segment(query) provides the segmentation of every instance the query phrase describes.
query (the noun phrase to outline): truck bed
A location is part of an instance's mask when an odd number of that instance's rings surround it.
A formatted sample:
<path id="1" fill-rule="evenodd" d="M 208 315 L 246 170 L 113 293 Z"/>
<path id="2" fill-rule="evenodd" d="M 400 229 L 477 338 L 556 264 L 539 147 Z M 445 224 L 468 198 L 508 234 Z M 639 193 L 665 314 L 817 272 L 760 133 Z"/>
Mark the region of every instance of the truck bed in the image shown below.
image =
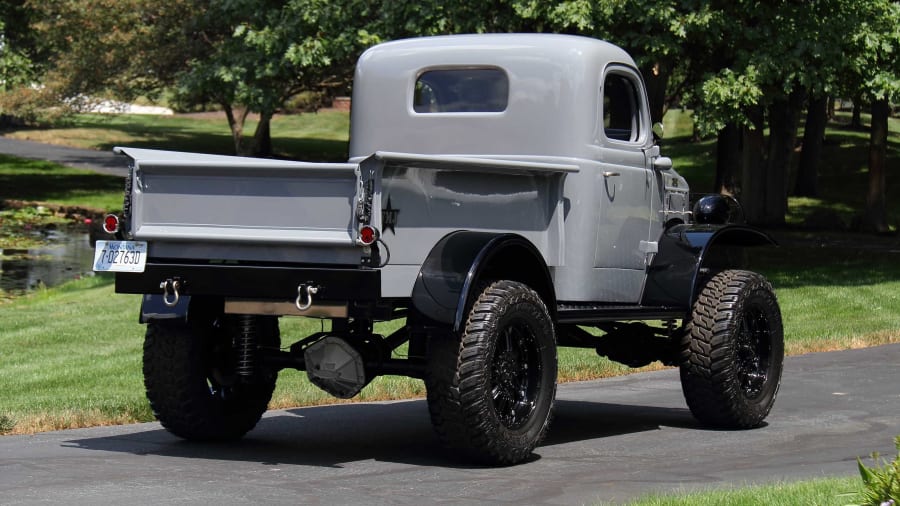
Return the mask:
<path id="1" fill-rule="evenodd" d="M 354 200 L 357 195 L 359 165 L 350 163 L 309 163 L 116 147 L 115 152 L 131 157 L 134 171 L 130 217 L 133 235 L 136 240 L 149 240 L 240 243 L 263 244 L 267 243 L 333 246 L 351 246 L 355 243 Z"/>

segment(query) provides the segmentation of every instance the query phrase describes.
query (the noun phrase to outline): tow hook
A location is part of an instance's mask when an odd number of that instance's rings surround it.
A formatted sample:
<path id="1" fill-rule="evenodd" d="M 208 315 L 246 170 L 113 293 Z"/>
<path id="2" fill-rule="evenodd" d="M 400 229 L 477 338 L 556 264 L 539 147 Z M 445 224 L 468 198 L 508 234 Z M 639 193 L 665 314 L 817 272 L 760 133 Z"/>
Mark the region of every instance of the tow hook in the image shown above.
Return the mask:
<path id="1" fill-rule="evenodd" d="M 313 295 L 317 294 L 320 288 L 311 284 L 300 284 L 298 287 L 298 294 L 294 304 L 300 312 L 308 310 L 313 305 Z M 302 302 L 305 294 L 306 302 Z"/>
<path id="2" fill-rule="evenodd" d="M 163 291 L 163 301 L 167 307 L 175 307 L 178 303 L 180 299 L 180 295 L 179 291 L 182 286 L 180 279 L 167 279 L 160 283 L 160 287 Z M 171 300 L 170 297 L 170 292 L 171 294 Z"/>

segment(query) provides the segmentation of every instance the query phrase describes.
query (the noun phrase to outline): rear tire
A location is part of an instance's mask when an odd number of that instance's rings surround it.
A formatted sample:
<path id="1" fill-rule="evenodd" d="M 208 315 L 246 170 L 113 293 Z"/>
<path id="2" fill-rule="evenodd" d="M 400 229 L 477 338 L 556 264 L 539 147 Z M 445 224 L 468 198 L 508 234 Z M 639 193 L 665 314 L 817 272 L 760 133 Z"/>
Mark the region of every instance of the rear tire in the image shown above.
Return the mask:
<path id="1" fill-rule="evenodd" d="M 231 317 L 226 317 L 221 324 L 199 318 L 189 323 L 178 321 L 155 321 L 148 324 L 144 346 L 143 369 L 146 392 L 154 414 L 164 427 L 172 433 L 185 439 L 209 441 L 238 439 L 255 426 L 267 407 L 275 386 L 277 373 L 257 368 L 255 375 L 248 379 L 238 377 L 235 372 L 237 364 L 234 340 L 239 333 Z M 256 317 L 258 346 L 278 348 L 280 341 L 277 319 L 272 317 Z"/>
<path id="2" fill-rule="evenodd" d="M 491 464 L 514 464 L 525 460 L 545 436 L 549 427 L 556 390 L 557 365 L 556 346 L 553 324 L 546 307 L 536 292 L 524 284 L 511 281 L 497 281 L 485 288 L 472 306 L 462 336 L 433 336 L 429 345 L 429 373 L 426 379 L 428 403 L 433 425 L 445 445 L 475 460 Z"/>
<path id="3" fill-rule="evenodd" d="M 687 325 L 681 352 L 680 374 L 684 395 L 691 412 L 700 422 L 713 427 L 735 429 L 753 428 L 761 424 L 772 408 L 780 383 L 784 352 L 782 320 L 777 300 L 770 284 L 760 274 L 739 270 L 726 270 L 715 275 L 704 286 L 694 305 L 691 320 Z"/>

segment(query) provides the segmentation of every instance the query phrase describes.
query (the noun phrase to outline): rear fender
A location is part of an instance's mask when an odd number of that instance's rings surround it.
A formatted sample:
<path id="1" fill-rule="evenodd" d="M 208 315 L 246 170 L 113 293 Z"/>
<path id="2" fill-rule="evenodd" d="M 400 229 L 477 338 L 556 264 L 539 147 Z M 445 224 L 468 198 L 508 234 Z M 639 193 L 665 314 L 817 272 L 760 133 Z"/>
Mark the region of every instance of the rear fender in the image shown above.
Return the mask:
<path id="1" fill-rule="evenodd" d="M 548 268 L 540 252 L 527 239 L 515 234 L 500 234 L 484 232 L 458 231 L 447 235 L 436 244 L 423 264 L 413 288 L 412 305 L 416 312 L 438 323 L 451 326 L 454 332 L 459 332 L 465 323 L 467 309 L 478 295 L 480 283 L 485 280 L 508 279 L 524 283 L 539 293 L 555 321 L 555 296 Z"/>
<path id="2" fill-rule="evenodd" d="M 681 225 L 669 227 L 660 238 L 657 253 L 649 266 L 642 304 L 648 306 L 660 306 L 680 308 L 690 311 L 700 286 L 709 274 L 728 268 L 742 268 L 746 266 L 745 248 L 760 246 L 777 246 L 776 241 L 766 233 L 752 227 L 741 225 Z"/>

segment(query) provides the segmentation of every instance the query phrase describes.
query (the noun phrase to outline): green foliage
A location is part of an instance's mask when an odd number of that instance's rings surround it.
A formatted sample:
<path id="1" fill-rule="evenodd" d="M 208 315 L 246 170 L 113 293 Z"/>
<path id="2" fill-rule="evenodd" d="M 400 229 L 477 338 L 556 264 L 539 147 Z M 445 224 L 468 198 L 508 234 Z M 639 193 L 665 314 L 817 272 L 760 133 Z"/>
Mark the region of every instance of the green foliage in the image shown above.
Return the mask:
<path id="1" fill-rule="evenodd" d="M 748 121 L 744 112 L 757 105 L 763 97 L 763 92 L 759 84 L 760 75 L 752 65 L 739 74 L 728 68 L 723 69 L 702 83 L 701 92 L 704 99 L 703 106 L 696 111 L 694 117 L 700 133 L 705 136 L 714 135 L 729 123 L 744 124 Z"/>
<path id="2" fill-rule="evenodd" d="M 0 248 L 26 248 L 38 241 L 36 234 L 42 229 L 67 223 L 65 218 L 57 216 L 48 209 L 40 206 L 17 209 L 0 210 Z"/>
<path id="3" fill-rule="evenodd" d="M 33 77 L 32 66 L 30 59 L 23 53 L 10 46 L 3 34 L 4 25 L 2 19 L 0 19 L 0 91 L 8 91 L 18 87 L 30 85 Z"/>
<path id="4" fill-rule="evenodd" d="M 289 98 L 303 91 L 316 91 L 331 95 L 347 93 L 354 63 L 361 51 L 381 39 L 365 28 L 375 12 L 369 2 L 351 0 L 338 3 L 321 0 L 292 0 L 284 3 L 255 0 L 234 0 L 210 4 L 195 20 L 198 29 L 205 34 L 207 43 L 176 76 L 175 100 L 183 106 L 208 102 L 218 103 L 226 111 L 233 135 L 235 148 L 239 153 L 266 153 L 266 135 L 270 119 Z M 260 113 L 260 120 L 255 137 L 256 146 L 244 141 L 244 123 L 248 112 Z"/>
<path id="5" fill-rule="evenodd" d="M 853 97 L 853 92 L 860 93 L 873 100 L 900 101 L 900 3 L 889 0 L 868 0 L 853 4 L 853 18 L 847 21 L 857 27 L 847 37 L 848 50 L 845 56 L 847 71 L 843 74 Z"/>
<path id="6" fill-rule="evenodd" d="M 61 104 L 77 108 L 92 105 L 94 95 L 101 94 L 130 102 L 140 96 L 152 96 L 171 81 L 173 74 L 195 47 L 187 37 L 184 22 L 192 18 L 196 9 L 195 3 L 184 0 L 26 0 L 26 6 L 35 13 L 32 27 L 42 40 L 43 49 L 51 55 L 48 68 L 41 83 L 61 99 Z"/>
<path id="7" fill-rule="evenodd" d="M 2 435 L 11 432 L 15 428 L 16 424 L 15 420 L 11 417 L 5 414 L 0 414 L 0 435 Z"/>
<path id="8" fill-rule="evenodd" d="M 891 462 L 881 461 L 876 453 L 872 457 L 875 462 L 873 467 L 866 466 L 861 459 L 857 458 L 858 468 L 864 484 L 865 488 L 862 494 L 863 498 L 862 506 L 893 506 L 900 503 L 900 435 L 894 439 L 898 454 Z"/>
<path id="9" fill-rule="evenodd" d="M 43 126 L 57 124 L 69 116 L 70 110 L 65 107 L 58 107 L 58 99 L 51 90 L 35 88 L 30 86 L 20 86 L 0 93 L 0 114 L 5 114 L 15 118 L 14 123 L 22 124 L 28 126 Z"/>
<path id="10" fill-rule="evenodd" d="M 6 35 L 7 22 L 5 18 L 10 14 L 5 11 L 11 7 L 0 8 L 0 116 L 15 117 L 20 122 L 33 122 L 38 116 L 35 111 L 24 107 L 33 103 L 32 97 L 38 93 L 32 86 L 35 75 L 35 68 L 26 52 L 16 46 Z"/>
<path id="11" fill-rule="evenodd" d="M 22 7 L 23 0 L 5 0 L 0 6 L 0 93 L 9 91 L 19 87 L 32 85 L 37 68 L 32 59 L 34 55 L 34 35 L 28 28 L 29 12 Z M 7 108 L 0 104 L 0 113 L 9 112 Z"/>

